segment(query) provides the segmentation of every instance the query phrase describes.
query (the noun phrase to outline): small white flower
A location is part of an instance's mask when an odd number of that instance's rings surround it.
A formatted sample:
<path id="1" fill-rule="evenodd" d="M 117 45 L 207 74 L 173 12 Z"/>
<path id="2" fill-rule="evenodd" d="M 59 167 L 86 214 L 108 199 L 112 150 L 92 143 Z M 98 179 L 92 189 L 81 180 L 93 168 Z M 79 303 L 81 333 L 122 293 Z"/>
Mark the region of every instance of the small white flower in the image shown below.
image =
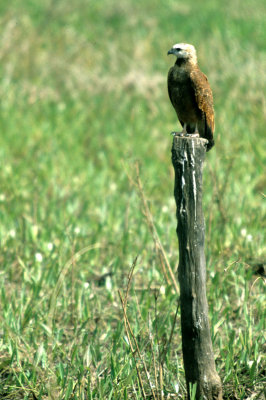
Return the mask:
<path id="1" fill-rule="evenodd" d="M 35 260 L 38 262 L 42 262 L 43 261 L 43 257 L 41 253 L 39 253 L 39 252 L 35 254 Z"/>
<path id="2" fill-rule="evenodd" d="M 36 240 L 38 235 L 39 229 L 38 225 L 32 225 L 31 228 L 31 232 L 34 240 Z"/>
<path id="3" fill-rule="evenodd" d="M 107 333 L 106 332 L 102 334 L 99 339 L 100 341 L 104 341 L 106 338 L 107 337 Z"/>
<path id="4" fill-rule="evenodd" d="M 78 235 L 80 232 L 81 231 L 79 227 L 75 227 L 74 232 L 74 233 Z"/>
<path id="5" fill-rule="evenodd" d="M 165 213 L 167 213 L 169 210 L 168 206 L 164 205 L 162 208 L 162 212 Z"/>
<path id="6" fill-rule="evenodd" d="M 16 233 L 15 229 L 11 229 L 9 232 L 9 236 L 12 238 L 15 238 L 16 237 Z"/>
<path id="7" fill-rule="evenodd" d="M 251 242 L 253 240 L 253 236 L 250 234 L 249 233 L 246 237 L 247 242 Z"/>
<path id="8" fill-rule="evenodd" d="M 84 282 L 84 285 L 83 285 L 85 289 L 88 289 L 89 287 L 89 282 Z"/>
<path id="9" fill-rule="evenodd" d="M 1 193 L 0 196 L 0 202 L 4 202 L 6 199 L 6 197 L 4 193 Z"/>
<path id="10" fill-rule="evenodd" d="M 52 251 L 54 246 L 53 247 L 53 243 L 49 242 L 48 244 L 47 242 L 47 249 L 50 251 Z"/>
<path id="11" fill-rule="evenodd" d="M 242 228 L 240 232 L 242 237 L 246 237 L 247 233 L 247 232 L 246 228 Z"/>
<path id="12" fill-rule="evenodd" d="M 114 190 L 115 192 L 117 188 L 117 184 L 114 182 L 113 181 L 110 185 L 110 191 L 114 192 Z"/>
<path id="13" fill-rule="evenodd" d="M 8 165 L 5 165 L 4 169 L 7 174 L 10 174 L 12 172 L 12 168 L 11 165 L 7 164 Z"/>
<path id="14" fill-rule="evenodd" d="M 110 292 L 112 291 L 112 281 L 110 277 L 111 276 L 107 276 L 105 284 L 107 290 Z"/>
<path id="15" fill-rule="evenodd" d="M 165 287 L 166 286 L 161 286 L 160 289 L 160 293 L 161 295 L 165 295 L 165 290 L 166 292 Z"/>

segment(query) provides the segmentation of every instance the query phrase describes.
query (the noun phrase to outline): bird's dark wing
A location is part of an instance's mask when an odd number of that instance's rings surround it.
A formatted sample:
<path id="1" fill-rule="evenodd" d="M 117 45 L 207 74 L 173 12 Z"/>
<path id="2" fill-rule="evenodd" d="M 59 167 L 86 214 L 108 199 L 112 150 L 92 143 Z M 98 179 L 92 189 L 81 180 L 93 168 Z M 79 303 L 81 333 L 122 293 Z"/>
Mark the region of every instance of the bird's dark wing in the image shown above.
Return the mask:
<path id="1" fill-rule="evenodd" d="M 172 66 L 169 70 L 168 74 L 168 78 L 167 82 L 168 86 L 168 92 L 170 100 L 174 108 L 173 98 L 172 97 L 171 83 L 173 79 L 173 68 Z"/>
<path id="2" fill-rule="evenodd" d="M 204 114 L 208 132 L 206 130 L 206 136 L 208 140 L 212 138 L 213 140 L 213 133 L 215 128 L 214 117 L 213 100 L 212 91 L 207 78 L 205 74 L 197 68 L 191 71 L 190 75 L 192 86 L 194 90 L 196 102 L 198 107 Z M 207 137 L 211 135 L 211 138 Z"/>
<path id="3" fill-rule="evenodd" d="M 173 97 L 172 92 L 172 88 L 174 85 L 174 79 L 173 75 L 174 71 L 174 67 L 172 67 L 169 69 L 168 76 L 168 82 L 167 80 L 168 86 L 168 94 L 171 102 L 175 110 L 176 110 L 176 106 Z M 184 126 L 184 122 L 180 120 L 179 116 L 178 118 L 180 123 L 181 123 L 182 127 Z"/>

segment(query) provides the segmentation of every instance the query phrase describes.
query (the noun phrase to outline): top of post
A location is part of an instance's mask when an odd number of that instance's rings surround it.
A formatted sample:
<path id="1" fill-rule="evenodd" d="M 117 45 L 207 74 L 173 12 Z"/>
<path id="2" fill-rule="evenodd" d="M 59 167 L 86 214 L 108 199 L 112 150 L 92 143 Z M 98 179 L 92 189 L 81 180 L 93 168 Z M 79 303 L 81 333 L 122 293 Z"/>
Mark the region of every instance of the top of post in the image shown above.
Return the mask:
<path id="1" fill-rule="evenodd" d="M 182 148 L 186 145 L 188 145 L 190 147 L 204 147 L 206 151 L 207 148 L 208 140 L 204 138 L 200 137 L 182 136 L 177 136 L 177 135 L 173 137 L 173 148 L 177 149 L 178 148 Z"/>
<path id="2" fill-rule="evenodd" d="M 192 163 L 196 162 L 201 164 L 204 161 L 207 148 L 208 140 L 204 138 L 199 137 L 181 136 L 174 136 L 173 140 L 172 149 L 172 161 L 174 165 L 182 160 L 191 159 Z"/>

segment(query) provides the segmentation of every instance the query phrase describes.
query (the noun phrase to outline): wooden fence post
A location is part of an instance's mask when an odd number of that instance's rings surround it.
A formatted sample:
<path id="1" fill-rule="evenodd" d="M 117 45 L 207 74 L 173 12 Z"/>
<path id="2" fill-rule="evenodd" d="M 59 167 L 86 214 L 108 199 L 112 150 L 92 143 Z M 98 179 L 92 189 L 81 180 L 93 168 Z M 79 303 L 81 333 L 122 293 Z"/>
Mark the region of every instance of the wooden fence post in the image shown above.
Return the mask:
<path id="1" fill-rule="evenodd" d="M 205 223 L 202 208 L 202 172 L 207 140 L 202 138 L 177 137 L 176 135 L 173 139 L 172 154 L 172 161 L 175 172 L 175 186 L 174 193 L 177 209 L 176 213 L 178 222 L 177 231 L 179 243 L 179 259 L 178 276 L 180 288 L 181 323 L 183 356 L 188 394 L 188 399 L 190 399 L 189 389 L 193 384 L 197 383 L 196 400 L 222 400 L 222 388 L 221 381 L 216 371 L 208 319 L 208 307 L 206 293 L 206 264 L 204 251 L 205 229 Z"/>

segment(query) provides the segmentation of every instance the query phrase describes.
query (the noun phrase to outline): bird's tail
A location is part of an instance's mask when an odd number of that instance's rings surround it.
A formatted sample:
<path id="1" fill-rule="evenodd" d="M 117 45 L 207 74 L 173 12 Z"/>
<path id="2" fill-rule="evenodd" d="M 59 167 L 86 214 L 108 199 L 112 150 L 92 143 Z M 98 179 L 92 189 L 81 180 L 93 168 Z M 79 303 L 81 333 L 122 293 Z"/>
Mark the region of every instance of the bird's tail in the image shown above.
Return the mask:
<path id="1" fill-rule="evenodd" d="M 208 136 L 207 140 L 208 140 L 207 148 L 207 152 L 214 146 L 215 142 L 212 136 L 210 139 Z"/>
<path id="2" fill-rule="evenodd" d="M 208 140 L 207 148 L 207 152 L 214 146 L 215 142 L 213 136 L 214 125 L 213 124 L 213 129 L 211 128 L 205 118 L 205 133 L 204 137 Z"/>

